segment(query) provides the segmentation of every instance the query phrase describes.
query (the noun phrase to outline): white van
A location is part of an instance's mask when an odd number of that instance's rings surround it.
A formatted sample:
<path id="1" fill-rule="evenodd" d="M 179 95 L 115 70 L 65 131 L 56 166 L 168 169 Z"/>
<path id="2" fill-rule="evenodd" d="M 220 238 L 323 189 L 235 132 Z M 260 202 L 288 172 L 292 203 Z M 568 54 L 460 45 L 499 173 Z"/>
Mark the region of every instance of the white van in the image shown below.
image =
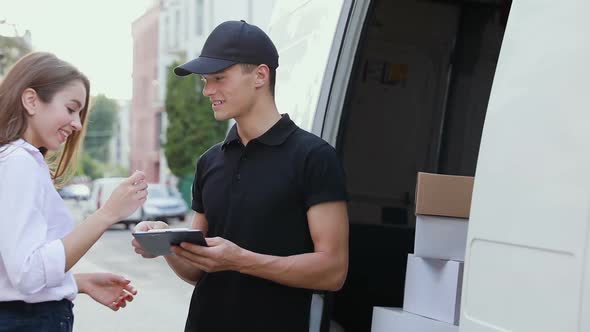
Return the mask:
<path id="1" fill-rule="evenodd" d="M 294 0 L 277 2 L 269 30 L 280 54 L 276 95 L 279 111 L 290 114 L 294 121 L 335 146 L 345 166 L 350 196 L 350 269 L 346 284 L 329 302 L 330 317 L 346 331 L 370 331 L 372 306 L 401 307 L 407 254 L 413 249 L 415 183 L 417 171 L 475 176 L 463 286 L 460 332 L 509 331 L 590 331 L 589 197 L 590 170 L 590 99 L 586 93 L 590 72 L 590 24 L 586 17 L 590 10 L 590 1 L 584 0 L 443 0 Z"/>

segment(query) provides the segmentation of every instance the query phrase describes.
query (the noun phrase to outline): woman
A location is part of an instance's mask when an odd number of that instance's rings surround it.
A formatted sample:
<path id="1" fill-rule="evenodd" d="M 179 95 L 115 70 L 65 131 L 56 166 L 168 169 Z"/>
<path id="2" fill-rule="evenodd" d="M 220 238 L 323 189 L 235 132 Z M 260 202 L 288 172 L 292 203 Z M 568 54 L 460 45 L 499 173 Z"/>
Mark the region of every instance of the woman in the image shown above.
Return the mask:
<path id="1" fill-rule="evenodd" d="M 145 201 L 147 193 L 144 173 L 136 172 L 117 187 L 106 204 L 75 228 L 73 219 L 53 186 L 65 180 L 71 169 L 84 134 L 84 127 L 88 116 L 89 82 L 85 76 L 69 64 L 48 53 L 36 52 L 25 56 L 14 65 L 0 84 L 0 331 L 71 331 L 73 325 L 72 302 L 78 292 L 86 293 L 98 302 L 114 310 L 124 306 L 137 293 L 125 278 L 107 273 L 74 275 L 69 271 L 110 226 L 133 212 Z"/>

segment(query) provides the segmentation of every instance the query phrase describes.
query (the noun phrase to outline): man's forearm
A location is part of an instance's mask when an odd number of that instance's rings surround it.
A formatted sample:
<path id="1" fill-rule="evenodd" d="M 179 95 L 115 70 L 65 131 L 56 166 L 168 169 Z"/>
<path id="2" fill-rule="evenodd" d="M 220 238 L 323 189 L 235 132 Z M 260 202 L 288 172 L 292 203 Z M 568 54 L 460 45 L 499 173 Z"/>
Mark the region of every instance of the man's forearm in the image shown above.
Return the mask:
<path id="1" fill-rule="evenodd" d="M 199 269 L 189 264 L 184 261 L 173 255 L 168 255 L 170 256 L 165 256 L 166 261 L 171 268 L 175 273 L 176 275 L 186 282 L 193 285 L 197 284 L 201 277 L 203 272 Z"/>
<path id="2" fill-rule="evenodd" d="M 284 257 L 265 255 L 254 253 L 246 250 L 242 258 L 242 263 L 239 268 L 239 272 L 270 280 L 287 286 L 319 290 L 326 290 L 335 291 L 340 289 L 344 283 L 348 268 L 348 259 L 347 255 L 336 255 L 323 252 L 317 252 Z"/>

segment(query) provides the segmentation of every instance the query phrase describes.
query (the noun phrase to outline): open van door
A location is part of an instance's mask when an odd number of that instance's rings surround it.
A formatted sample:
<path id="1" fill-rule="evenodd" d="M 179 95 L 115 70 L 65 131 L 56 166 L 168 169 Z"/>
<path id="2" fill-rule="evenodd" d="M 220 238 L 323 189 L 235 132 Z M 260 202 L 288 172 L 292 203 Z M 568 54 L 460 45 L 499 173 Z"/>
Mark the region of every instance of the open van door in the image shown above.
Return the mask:
<path id="1" fill-rule="evenodd" d="M 269 29 L 269 35 L 274 42 L 280 54 L 276 88 L 277 106 L 281 113 L 288 113 L 293 120 L 302 128 L 320 135 L 328 97 L 323 91 L 329 91 L 333 81 L 335 68 L 343 43 L 343 38 L 351 17 L 353 0 L 310 1 L 306 0 L 295 0 L 293 1 L 277 1 L 274 8 Z M 358 1 L 362 6 L 358 10 L 366 12 L 369 1 Z M 351 25 L 357 27 L 360 35 L 361 23 Z M 364 19 L 364 15 L 359 15 L 359 19 Z"/>
<path id="2" fill-rule="evenodd" d="M 590 4 L 587 0 L 555 1 L 522 0 L 513 2 L 495 77 L 482 138 L 473 195 L 464 278 L 460 332 L 527 331 L 590 331 L 590 260 L 588 240 L 589 231 L 590 165 L 590 100 L 588 93 L 590 46 L 588 37 Z"/>
<path id="3" fill-rule="evenodd" d="M 321 137 L 329 96 L 334 80 L 335 70 L 342 48 L 348 46 L 343 43 L 347 29 L 350 29 L 358 41 L 363 24 L 369 1 L 356 1 L 356 7 L 353 0 L 334 0 L 326 1 L 295 0 L 293 1 L 276 1 L 268 32 L 280 54 L 275 95 L 278 109 L 282 113 L 287 113 L 298 126 Z M 326 317 L 327 310 L 323 296 L 314 293 L 310 315 L 310 331 L 326 331 L 329 327 Z M 351 20 L 359 20 L 351 24 Z M 354 9 L 356 15 L 352 15 Z"/>

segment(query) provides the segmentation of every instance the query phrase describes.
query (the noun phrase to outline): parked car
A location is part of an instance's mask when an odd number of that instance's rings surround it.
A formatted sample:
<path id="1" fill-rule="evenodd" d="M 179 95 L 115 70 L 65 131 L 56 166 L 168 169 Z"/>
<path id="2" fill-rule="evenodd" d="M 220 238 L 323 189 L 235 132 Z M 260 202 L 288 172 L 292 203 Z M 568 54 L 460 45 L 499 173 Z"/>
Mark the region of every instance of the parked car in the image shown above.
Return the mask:
<path id="1" fill-rule="evenodd" d="M 175 188 L 166 186 L 161 184 L 148 184 L 148 196 L 145 203 L 131 214 L 119 222 L 127 228 L 132 224 L 136 224 L 143 220 L 160 220 L 166 222 L 176 218 L 183 221 L 188 209 L 186 204 L 179 193 Z M 125 178 L 119 177 L 113 177 L 111 178 L 100 178 L 93 181 L 91 192 L 84 209 L 84 215 L 88 216 L 104 205 L 114 190 Z"/>
<path id="2" fill-rule="evenodd" d="M 187 205 L 176 188 L 160 184 L 148 184 L 148 196 L 146 201 L 143 206 L 144 215 L 153 220 L 160 220 L 165 222 L 169 222 L 172 219 L 176 218 L 180 220 L 184 220 L 188 209 Z"/>
<path id="3" fill-rule="evenodd" d="M 58 189 L 58 192 L 63 199 L 74 199 L 79 201 L 82 200 L 87 200 L 90 196 L 90 190 L 87 185 L 81 184 L 71 184 L 65 186 L 62 188 Z"/>
<path id="4" fill-rule="evenodd" d="M 92 183 L 92 187 L 89 198 L 86 202 L 83 212 L 84 216 L 86 217 L 93 213 L 105 204 L 105 203 L 116 188 L 125 178 L 121 177 L 113 177 L 109 178 L 103 178 L 95 179 Z M 118 222 L 123 225 L 128 229 L 131 224 L 136 224 L 143 220 L 147 219 L 141 207 L 140 207 L 128 216 L 120 221 Z"/>

